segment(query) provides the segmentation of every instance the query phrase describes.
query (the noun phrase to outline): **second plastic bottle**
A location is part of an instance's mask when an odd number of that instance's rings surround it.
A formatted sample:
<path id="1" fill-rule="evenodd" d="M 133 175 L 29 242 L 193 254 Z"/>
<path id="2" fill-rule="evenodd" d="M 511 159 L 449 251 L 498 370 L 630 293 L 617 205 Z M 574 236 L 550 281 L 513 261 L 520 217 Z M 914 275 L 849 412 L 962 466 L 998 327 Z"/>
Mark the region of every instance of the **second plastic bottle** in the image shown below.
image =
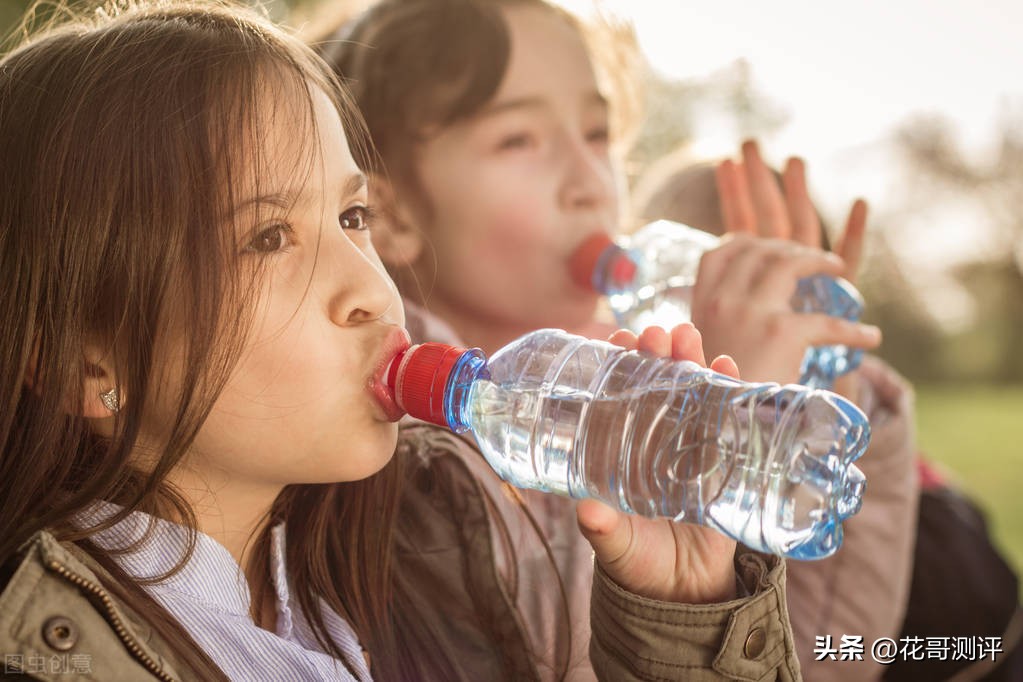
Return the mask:
<path id="1" fill-rule="evenodd" d="M 555 330 L 542 330 L 526 335 L 498 351 L 488 363 L 482 351 L 437 344 L 415 345 L 392 362 L 387 378 L 398 404 L 412 416 L 473 434 L 487 460 L 502 478 L 517 486 L 600 500 L 627 512 L 683 520 L 712 527 L 757 550 L 800 559 L 823 558 L 837 550 L 842 540 L 842 520 L 859 511 L 865 480 L 853 461 L 863 453 L 869 440 L 869 426 L 863 413 L 839 395 L 795 385 L 755 384 L 735 380 L 692 363 L 653 357 Z"/>
<path id="2" fill-rule="evenodd" d="M 648 224 L 632 235 L 614 241 L 604 233 L 596 234 L 582 244 L 570 260 L 570 267 L 575 281 L 580 285 L 606 295 L 619 325 L 637 332 L 649 326 L 658 325 L 667 329 L 691 319 L 692 293 L 702 254 L 720 245 L 720 238 L 679 223 L 663 220 Z M 792 299 L 793 310 L 805 313 L 823 313 L 855 321 L 863 314 L 863 301 L 858 291 L 844 279 L 820 275 L 800 279 Z M 830 388 L 835 378 L 856 368 L 862 359 L 862 351 L 842 346 L 821 346 L 808 349 L 801 364 L 799 383 L 818 388 Z"/>

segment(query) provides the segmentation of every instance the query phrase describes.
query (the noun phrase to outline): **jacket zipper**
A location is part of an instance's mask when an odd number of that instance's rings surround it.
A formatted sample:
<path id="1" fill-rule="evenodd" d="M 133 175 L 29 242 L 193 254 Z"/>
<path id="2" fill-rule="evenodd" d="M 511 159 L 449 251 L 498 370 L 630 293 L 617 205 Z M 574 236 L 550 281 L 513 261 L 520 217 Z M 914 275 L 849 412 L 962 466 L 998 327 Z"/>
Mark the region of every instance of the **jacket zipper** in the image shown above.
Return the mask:
<path id="1" fill-rule="evenodd" d="M 113 627 L 117 635 L 130 653 L 155 676 L 163 682 L 177 682 L 174 678 L 164 672 L 159 664 L 146 654 L 128 632 L 126 627 L 114 608 L 113 601 L 107 592 L 100 586 L 70 571 L 63 565 L 54 560 L 49 562 L 48 567 L 75 585 L 96 597 L 103 605 L 106 617 Z"/>

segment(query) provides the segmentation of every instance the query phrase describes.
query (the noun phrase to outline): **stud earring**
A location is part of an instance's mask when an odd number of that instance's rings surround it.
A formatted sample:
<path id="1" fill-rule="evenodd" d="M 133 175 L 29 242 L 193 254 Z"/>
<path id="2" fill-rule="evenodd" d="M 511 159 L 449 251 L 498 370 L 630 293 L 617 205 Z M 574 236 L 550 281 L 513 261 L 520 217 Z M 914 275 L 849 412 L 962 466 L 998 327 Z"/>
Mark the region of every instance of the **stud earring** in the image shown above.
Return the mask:
<path id="1" fill-rule="evenodd" d="M 99 395 L 105 407 L 112 412 L 117 413 L 120 408 L 118 393 L 116 387 L 101 393 Z"/>

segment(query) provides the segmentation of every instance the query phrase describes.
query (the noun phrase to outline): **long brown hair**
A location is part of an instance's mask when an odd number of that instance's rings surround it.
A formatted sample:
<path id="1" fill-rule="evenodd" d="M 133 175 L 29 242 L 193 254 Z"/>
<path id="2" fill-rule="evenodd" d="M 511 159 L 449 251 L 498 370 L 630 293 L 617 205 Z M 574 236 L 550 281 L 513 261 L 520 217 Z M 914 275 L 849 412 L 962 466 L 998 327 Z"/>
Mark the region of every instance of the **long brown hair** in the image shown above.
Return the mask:
<path id="1" fill-rule="evenodd" d="M 175 519 L 194 530 L 196 517 L 165 478 L 189 449 L 244 346 L 258 295 L 258 271 L 245 270 L 237 259 L 236 237 L 226 225 L 243 172 L 259 180 L 258 119 L 295 114 L 267 103 L 306 97 L 305 125 L 315 125 L 307 83 L 332 96 L 357 163 L 366 170 L 372 161 L 362 121 L 329 68 L 298 40 L 255 13 L 224 0 L 178 0 L 147 3 L 119 0 L 98 13 L 47 28 L 0 60 L 0 300 L 5 300 L 0 324 L 0 565 L 39 530 L 50 529 L 60 540 L 76 542 L 117 578 L 106 587 L 151 623 L 198 679 L 223 679 L 223 675 L 180 626 L 117 567 L 111 555 L 87 540 L 89 535 L 137 510 Z M 408 677 L 413 665 L 391 620 L 391 532 L 399 499 L 400 462 L 394 460 L 379 474 L 359 483 L 287 486 L 274 503 L 269 520 L 288 524 L 288 566 L 301 604 L 324 648 L 340 659 L 342 653 L 326 632 L 319 600 L 347 618 L 373 656 L 375 674 L 382 679 Z M 184 375 L 174 417 L 147 467 L 135 461 L 147 405 L 164 390 L 155 368 L 172 329 L 184 338 L 174 348 Z M 105 348 L 125 400 L 110 437 L 99 437 L 67 406 L 82 405 L 84 380 L 93 369 L 85 357 L 85 348 Z M 100 526 L 84 529 L 72 520 L 97 499 L 118 502 L 124 509 Z M 253 565 L 268 571 L 268 529 L 254 543 Z M 253 585 L 256 596 L 268 581 Z"/>

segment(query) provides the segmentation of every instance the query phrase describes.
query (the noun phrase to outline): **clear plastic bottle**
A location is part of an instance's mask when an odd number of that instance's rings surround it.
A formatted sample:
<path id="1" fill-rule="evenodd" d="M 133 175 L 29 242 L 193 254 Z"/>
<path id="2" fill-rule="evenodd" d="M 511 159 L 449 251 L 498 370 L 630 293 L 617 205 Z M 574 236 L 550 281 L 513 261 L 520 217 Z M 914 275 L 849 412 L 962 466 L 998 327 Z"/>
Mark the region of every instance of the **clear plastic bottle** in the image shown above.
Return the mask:
<path id="1" fill-rule="evenodd" d="M 853 462 L 866 450 L 870 432 L 865 415 L 837 394 L 797 385 L 757 384 L 735 380 L 692 363 L 655 357 L 551 329 L 532 332 L 496 352 L 488 363 L 482 351 L 439 344 L 415 345 L 392 362 L 387 379 L 398 404 L 412 416 L 462 432 L 471 430 L 488 462 L 502 478 L 516 486 L 600 500 L 625 511 L 650 517 L 661 516 L 710 526 L 756 549 L 799 559 L 823 558 L 836 551 L 842 540 L 841 521 L 859 510 L 865 479 Z"/>
<path id="2" fill-rule="evenodd" d="M 692 292 L 703 253 L 718 246 L 721 241 L 718 237 L 679 223 L 662 220 L 648 224 L 630 236 L 614 241 L 606 234 L 596 234 L 582 244 L 570 260 L 570 268 L 577 283 L 606 295 L 619 325 L 637 332 L 651 325 L 669 328 L 691 319 Z M 806 313 L 824 313 L 854 321 L 859 319 L 863 311 L 863 299 L 853 285 L 844 279 L 819 275 L 800 279 L 792 299 L 793 310 Z M 818 388 L 831 388 L 835 378 L 856 368 L 862 360 L 862 350 L 835 345 L 808 348 L 800 368 L 800 384 Z"/>

